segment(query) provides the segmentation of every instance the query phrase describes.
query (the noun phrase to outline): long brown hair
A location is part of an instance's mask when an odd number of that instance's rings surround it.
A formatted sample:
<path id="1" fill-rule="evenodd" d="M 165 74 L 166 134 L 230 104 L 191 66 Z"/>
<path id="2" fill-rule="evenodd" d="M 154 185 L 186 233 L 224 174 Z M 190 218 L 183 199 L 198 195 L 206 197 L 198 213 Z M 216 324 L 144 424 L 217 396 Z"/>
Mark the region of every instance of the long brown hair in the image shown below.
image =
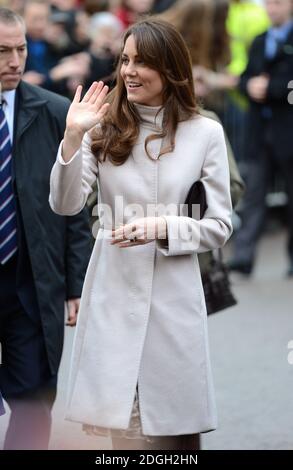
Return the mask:
<path id="1" fill-rule="evenodd" d="M 173 150 L 175 145 L 175 134 L 179 122 L 188 119 L 198 112 L 197 104 L 194 89 L 190 55 L 182 37 L 173 26 L 164 21 L 150 18 L 141 21 L 131 26 L 126 32 L 123 39 L 121 53 L 128 37 L 134 35 L 138 56 L 149 67 L 159 72 L 165 85 L 163 101 L 164 110 L 163 129 L 161 133 L 148 136 L 145 142 L 145 148 L 147 155 L 151 158 L 147 149 L 147 144 L 152 140 L 164 137 L 169 145 L 161 150 L 160 156 Z M 108 96 L 107 100 L 111 105 L 99 129 L 95 129 L 92 134 L 92 153 L 101 161 L 105 161 L 107 157 L 114 165 L 121 165 L 126 161 L 138 136 L 140 119 L 138 112 L 133 104 L 127 100 L 127 92 L 122 78 L 120 74 L 121 64 L 121 54 L 116 71 L 117 84 Z"/>

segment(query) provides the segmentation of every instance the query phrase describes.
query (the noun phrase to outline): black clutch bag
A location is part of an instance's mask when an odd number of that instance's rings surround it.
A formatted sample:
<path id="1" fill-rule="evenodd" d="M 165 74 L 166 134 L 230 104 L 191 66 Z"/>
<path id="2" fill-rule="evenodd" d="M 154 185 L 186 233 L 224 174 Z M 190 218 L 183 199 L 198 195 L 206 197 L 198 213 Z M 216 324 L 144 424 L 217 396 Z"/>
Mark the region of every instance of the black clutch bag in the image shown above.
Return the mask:
<path id="1" fill-rule="evenodd" d="M 199 181 L 195 182 L 191 187 L 186 198 L 185 203 L 187 205 L 187 209 L 188 217 L 193 217 L 194 213 L 196 208 L 193 208 L 194 205 L 199 206 L 199 211 L 200 219 L 202 219 L 207 208 L 206 196 L 204 187 L 203 183 L 199 180 Z"/>
<path id="2" fill-rule="evenodd" d="M 208 315 L 215 313 L 238 304 L 232 292 L 227 268 L 223 260 L 222 250 L 218 249 L 218 254 L 217 258 L 212 251 L 212 258 L 210 266 L 207 272 L 201 274 L 202 281 Z M 193 205 L 199 205 L 200 219 L 202 219 L 207 208 L 207 204 L 205 191 L 203 183 L 200 181 L 196 181 L 191 187 L 188 193 L 185 203 L 187 206 L 188 217 L 192 217 L 193 213 Z"/>

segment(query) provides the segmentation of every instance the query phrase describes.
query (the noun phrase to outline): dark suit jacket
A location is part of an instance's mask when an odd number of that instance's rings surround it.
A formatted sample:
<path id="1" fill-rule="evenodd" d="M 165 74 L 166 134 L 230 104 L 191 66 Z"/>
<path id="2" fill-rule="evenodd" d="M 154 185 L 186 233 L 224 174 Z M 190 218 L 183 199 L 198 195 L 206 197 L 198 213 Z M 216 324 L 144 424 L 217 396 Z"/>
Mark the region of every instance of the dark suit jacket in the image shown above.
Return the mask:
<path id="1" fill-rule="evenodd" d="M 13 147 L 14 185 L 18 207 L 19 243 L 17 283 L 17 290 L 21 301 L 31 314 L 39 316 L 44 334 L 50 368 L 53 375 L 57 372 L 62 352 L 64 329 L 64 301 L 69 298 L 80 297 L 84 278 L 90 254 L 90 234 L 87 210 L 73 217 L 64 217 L 56 215 L 50 208 L 48 201 L 50 172 L 56 158 L 57 150 L 64 133 L 66 115 L 70 104 L 67 99 L 40 88 L 21 82 L 17 91 L 14 143 Z"/>
<path id="2" fill-rule="evenodd" d="M 279 46 L 276 56 L 271 60 L 265 59 L 265 45 L 266 33 L 256 37 L 251 47 L 248 65 L 246 70 L 241 77 L 240 84 L 240 88 L 243 93 L 247 94 L 247 83 L 250 78 L 265 73 L 270 77 L 267 96 L 265 103 L 261 104 L 255 102 L 250 99 L 250 112 L 248 122 L 248 157 L 257 158 L 263 134 L 264 127 L 266 122 L 263 116 L 263 107 L 266 106 L 270 108 L 272 113 L 271 121 L 272 129 L 272 141 L 277 158 L 293 158 L 292 132 L 293 114 L 293 106 L 289 104 L 288 99 L 289 91 L 288 84 L 293 78 L 293 29 L 292 29 L 285 43 Z"/>

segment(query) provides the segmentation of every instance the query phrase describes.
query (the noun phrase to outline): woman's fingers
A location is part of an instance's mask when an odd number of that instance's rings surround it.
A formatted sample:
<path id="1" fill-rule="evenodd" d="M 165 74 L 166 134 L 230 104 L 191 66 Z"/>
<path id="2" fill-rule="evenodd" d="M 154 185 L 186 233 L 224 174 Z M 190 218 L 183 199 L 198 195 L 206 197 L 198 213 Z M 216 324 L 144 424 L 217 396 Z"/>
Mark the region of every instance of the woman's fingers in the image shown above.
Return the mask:
<path id="1" fill-rule="evenodd" d="M 115 244 L 119 243 L 128 239 L 128 235 L 127 234 L 129 231 L 129 229 L 127 225 L 123 225 L 117 229 L 113 229 L 112 232 L 112 240 L 111 244 Z"/>
<path id="2" fill-rule="evenodd" d="M 93 82 L 93 83 L 85 95 L 83 99 L 83 102 L 88 102 L 91 104 L 95 104 L 100 106 L 108 93 L 109 87 L 106 85 L 101 81 L 99 82 Z"/>
<path id="3" fill-rule="evenodd" d="M 105 85 L 97 96 L 95 102 L 95 106 L 96 104 L 97 109 L 99 109 L 103 103 L 109 90 L 109 87 L 106 85 Z"/>
<path id="4" fill-rule="evenodd" d="M 110 104 L 109 103 L 105 103 L 98 112 L 98 116 L 100 120 L 107 112 L 110 106 Z"/>
<path id="5" fill-rule="evenodd" d="M 82 102 L 88 102 L 98 87 L 101 88 L 101 83 L 103 82 L 93 82 L 89 89 L 87 91 L 83 98 Z"/>
<path id="6" fill-rule="evenodd" d="M 92 84 L 82 99 L 82 103 L 88 103 L 90 107 L 93 106 L 95 107 L 91 110 L 95 110 L 98 113 L 100 118 L 104 116 L 107 111 L 109 107 L 109 103 L 103 103 L 109 90 L 109 86 L 104 86 L 104 84 L 101 80 L 100 82 L 93 82 Z M 77 88 L 73 101 L 75 103 L 79 103 L 81 98 L 82 88 L 81 84 Z"/>
<path id="7" fill-rule="evenodd" d="M 121 227 L 115 230 L 113 228 L 112 233 L 112 239 L 111 244 L 116 244 L 127 239 L 125 236 L 124 226 Z"/>
<path id="8" fill-rule="evenodd" d="M 112 232 L 112 239 L 111 244 L 113 245 L 124 246 L 131 246 L 128 244 L 136 244 L 134 243 L 140 244 L 145 241 L 141 237 L 140 231 L 137 229 L 136 225 L 128 224 L 123 226 L 122 226 L 117 229 L 113 229 Z"/>
<path id="9" fill-rule="evenodd" d="M 136 225 L 128 224 L 112 230 L 112 238 L 111 245 L 115 245 L 119 248 L 126 248 L 145 244 L 150 242 L 153 239 L 147 240 L 143 235 L 143 233 Z"/>
<path id="10" fill-rule="evenodd" d="M 82 85 L 79 85 L 76 90 L 73 100 L 73 102 L 78 103 L 80 102 L 82 90 Z"/>
<path id="11" fill-rule="evenodd" d="M 94 104 L 95 103 L 97 98 L 103 89 L 104 88 L 104 84 L 101 80 L 97 85 L 96 88 L 90 97 L 88 101 L 92 104 Z"/>

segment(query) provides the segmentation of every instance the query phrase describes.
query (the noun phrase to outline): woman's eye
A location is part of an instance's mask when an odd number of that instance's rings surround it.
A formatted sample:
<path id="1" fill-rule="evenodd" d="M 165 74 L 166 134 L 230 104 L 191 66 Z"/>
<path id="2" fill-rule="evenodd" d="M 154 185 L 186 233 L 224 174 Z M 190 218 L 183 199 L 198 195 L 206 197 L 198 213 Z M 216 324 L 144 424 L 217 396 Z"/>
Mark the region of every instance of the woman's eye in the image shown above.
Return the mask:
<path id="1" fill-rule="evenodd" d="M 128 63 L 128 59 L 126 58 L 122 58 L 122 64 L 127 64 Z"/>

